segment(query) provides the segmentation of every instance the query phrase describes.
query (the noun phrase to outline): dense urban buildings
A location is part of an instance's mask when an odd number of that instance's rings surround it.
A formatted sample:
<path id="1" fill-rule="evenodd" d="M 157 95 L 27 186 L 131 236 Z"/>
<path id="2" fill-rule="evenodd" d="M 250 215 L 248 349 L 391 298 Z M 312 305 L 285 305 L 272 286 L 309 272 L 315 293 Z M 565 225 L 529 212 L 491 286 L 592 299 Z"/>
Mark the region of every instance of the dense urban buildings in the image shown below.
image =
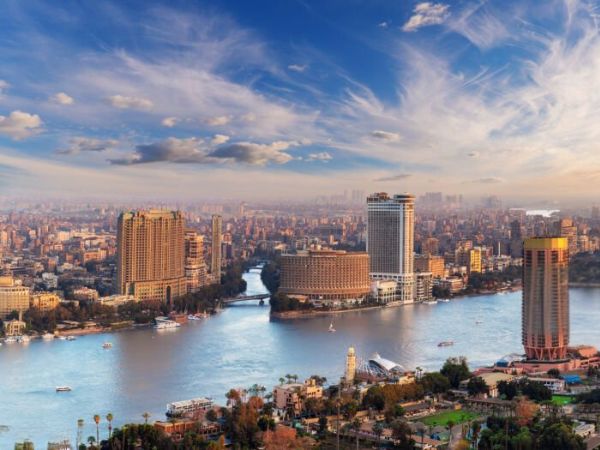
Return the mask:
<path id="1" fill-rule="evenodd" d="M 374 193 L 367 198 L 367 224 L 368 228 L 367 249 L 370 260 L 370 275 L 375 280 L 392 280 L 397 282 L 397 299 L 402 302 L 412 302 L 414 298 L 415 281 L 413 264 L 414 242 L 414 208 L 415 196 L 408 194 L 401 194 L 391 197 L 386 193 Z"/>
<path id="2" fill-rule="evenodd" d="M 201 287 L 207 284 L 207 276 L 206 265 L 204 259 L 204 238 L 194 230 L 188 230 L 185 234 L 185 265 L 186 291 L 189 293 L 197 292 Z"/>
<path id="3" fill-rule="evenodd" d="M 322 301 L 326 303 L 331 301 L 350 300 L 362 301 L 370 292 L 369 266 L 369 256 L 363 252 L 352 252 L 329 250 L 308 250 L 306 251 L 299 251 L 295 254 L 286 254 L 281 256 L 281 271 L 280 292 L 291 296 L 303 298 L 316 302 Z"/>
<path id="4" fill-rule="evenodd" d="M 184 237 L 185 221 L 182 213 L 177 211 L 148 210 L 144 211 L 123 212 L 119 217 L 117 228 L 117 294 L 132 295 L 141 300 L 158 300 L 170 304 L 173 299 L 186 293 L 186 281 L 184 269 Z"/>
<path id="5" fill-rule="evenodd" d="M 540 361 L 552 361 L 566 359 L 569 340 L 569 303 L 568 280 L 569 243 L 566 238 L 543 238 L 528 238 L 524 243 L 522 324 L 523 342 L 528 359 Z"/>
<path id="6" fill-rule="evenodd" d="M 221 277 L 222 255 L 222 217 L 219 215 L 212 215 L 212 243 L 211 266 L 211 275 L 214 282 L 220 282 Z"/>

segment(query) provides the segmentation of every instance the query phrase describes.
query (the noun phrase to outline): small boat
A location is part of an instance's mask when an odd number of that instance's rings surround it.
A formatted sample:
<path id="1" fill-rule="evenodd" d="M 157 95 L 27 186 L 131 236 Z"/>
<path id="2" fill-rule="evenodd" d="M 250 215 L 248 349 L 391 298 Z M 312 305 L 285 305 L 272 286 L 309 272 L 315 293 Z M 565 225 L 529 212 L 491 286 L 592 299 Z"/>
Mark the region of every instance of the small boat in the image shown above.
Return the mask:
<path id="1" fill-rule="evenodd" d="M 18 342 L 17 339 L 17 337 L 13 336 L 9 336 L 5 338 L 5 343 L 10 344 L 10 343 L 14 343 Z"/>
<path id="2" fill-rule="evenodd" d="M 56 392 L 70 392 L 72 390 L 70 386 L 57 386 L 56 388 Z"/>
<path id="3" fill-rule="evenodd" d="M 104 342 L 102 345 L 102 346 L 104 349 L 108 349 L 112 348 L 112 343 L 110 342 Z"/>
<path id="4" fill-rule="evenodd" d="M 483 323 L 482 321 L 478 320 L 474 323 L 478 325 L 479 325 Z"/>
<path id="5" fill-rule="evenodd" d="M 68 341 L 72 341 L 76 340 L 76 337 L 71 335 L 70 335 L 66 337 L 67 342 Z"/>
<path id="6" fill-rule="evenodd" d="M 63 335 L 57 337 L 59 338 L 57 339 L 62 340 L 67 340 L 67 337 L 65 336 L 61 336 Z"/>
<path id="7" fill-rule="evenodd" d="M 454 345 L 454 341 L 443 341 L 439 343 L 438 342 L 438 347 L 447 347 L 452 346 Z"/>
<path id="8" fill-rule="evenodd" d="M 199 317 L 195 315 L 191 314 L 187 316 L 188 321 L 189 320 L 196 321 L 201 320 L 200 317 Z"/>
<path id="9" fill-rule="evenodd" d="M 424 301 L 423 304 L 430 305 L 434 305 L 438 303 L 438 301 L 436 300 L 427 300 L 429 301 Z"/>
<path id="10" fill-rule="evenodd" d="M 179 327 L 182 326 L 178 323 L 165 317 L 156 317 L 155 319 L 155 323 L 154 328 L 159 330 L 170 329 L 174 329 Z"/>
<path id="11" fill-rule="evenodd" d="M 336 332 L 336 330 L 333 325 L 333 321 L 331 321 L 329 326 L 328 331 L 330 333 Z"/>
<path id="12" fill-rule="evenodd" d="M 29 343 L 31 339 L 28 335 L 22 335 L 17 337 L 17 342 L 20 343 Z"/>
<path id="13" fill-rule="evenodd" d="M 437 301 L 441 302 L 446 303 L 450 302 L 450 299 L 446 298 L 447 299 L 440 299 Z"/>
<path id="14" fill-rule="evenodd" d="M 50 333 L 46 333 L 42 335 L 42 339 L 45 341 L 53 340 L 54 339 L 54 335 Z"/>

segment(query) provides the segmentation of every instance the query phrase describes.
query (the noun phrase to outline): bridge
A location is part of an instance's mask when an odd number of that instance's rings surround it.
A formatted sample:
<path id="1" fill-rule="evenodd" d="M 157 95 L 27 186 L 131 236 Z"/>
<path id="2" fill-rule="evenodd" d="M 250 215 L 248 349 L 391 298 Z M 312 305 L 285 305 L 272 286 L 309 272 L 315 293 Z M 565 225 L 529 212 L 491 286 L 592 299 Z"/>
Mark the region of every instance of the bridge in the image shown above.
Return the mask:
<path id="1" fill-rule="evenodd" d="M 270 297 L 272 295 L 268 294 L 260 294 L 256 295 L 246 296 L 242 295 L 234 298 L 222 299 L 222 303 L 226 305 L 235 303 L 248 301 L 253 300 L 263 300 Z"/>

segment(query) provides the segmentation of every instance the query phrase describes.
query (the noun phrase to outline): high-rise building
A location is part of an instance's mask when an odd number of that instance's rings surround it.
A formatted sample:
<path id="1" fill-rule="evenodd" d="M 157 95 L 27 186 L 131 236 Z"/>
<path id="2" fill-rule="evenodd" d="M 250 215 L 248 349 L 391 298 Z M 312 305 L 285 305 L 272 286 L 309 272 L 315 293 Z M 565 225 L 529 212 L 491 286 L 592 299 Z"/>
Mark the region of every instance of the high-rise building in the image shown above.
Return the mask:
<path id="1" fill-rule="evenodd" d="M 0 276 L 0 319 L 5 319 L 11 312 L 16 311 L 20 313 L 24 312 L 29 308 L 30 296 L 30 292 L 29 288 L 19 284 L 10 276 Z"/>
<path id="2" fill-rule="evenodd" d="M 415 197 L 410 194 L 401 194 L 391 197 L 386 193 L 374 193 L 367 198 L 368 222 L 367 251 L 370 258 L 370 276 L 376 280 L 395 280 L 398 284 L 398 300 L 404 302 L 412 302 L 414 298 L 414 271 L 413 267 L 414 231 L 414 207 Z"/>
<path id="3" fill-rule="evenodd" d="M 575 255 L 577 252 L 577 240 L 578 236 L 577 227 L 571 218 L 564 218 L 555 223 L 555 233 L 559 236 L 567 238 L 570 255 Z"/>
<path id="4" fill-rule="evenodd" d="M 197 234 L 197 232 L 192 230 L 186 231 L 184 240 L 185 244 L 185 263 L 186 291 L 189 293 L 197 292 L 201 287 L 207 284 L 206 275 L 206 265 L 204 260 L 203 241 L 203 236 Z"/>
<path id="5" fill-rule="evenodd" d="M 522 314 L 522 339 L 527 358 L 531 360 L 544 361 L 552 361 L 565 359 L 567 355 L 567 347 L 569 343 L 569 311 L 568 270 L 569 250 L 567 238 L 545 238 L 537 237 L 525 240 L 524 245 Z"/>
<path id="6" fill-rule="evenodd" d="M 346 358 L 345 373 L 345 383 L 352 384 L 354 380 L 356 371 L 356 356 L 354 347 L 349 347 Z"/>
<path id="7" fill-rule="evenodd" d="M 220 283 L 221 277 L 222 253 L 221 240 L 222 242 L 222 217 L 219 215 L 212 215 L 212 245 L 211 272 L 214 283 Z"/>
<path id="8" fill-rule="evenodd" d="M 122 295 L 132 295 L 141 300 L 157 300 L 171 303 L 173 299 L 186 293 L 186 280 L 184 270 L 184 237 L 185 221 L 181 212 L 171 211 L 150 210 L 125 212 L 120 215 L 118 220 L 117 241 L 117 272 L 116 291 Z"/>

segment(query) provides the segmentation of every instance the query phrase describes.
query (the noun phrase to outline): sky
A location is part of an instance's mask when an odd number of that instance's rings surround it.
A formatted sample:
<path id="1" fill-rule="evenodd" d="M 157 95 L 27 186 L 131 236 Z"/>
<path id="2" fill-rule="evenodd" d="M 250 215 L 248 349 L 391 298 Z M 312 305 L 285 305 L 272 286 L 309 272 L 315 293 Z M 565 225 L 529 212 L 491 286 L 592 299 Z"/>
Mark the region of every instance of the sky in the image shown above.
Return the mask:
<path id="1" fill-rule="evenodd" d="M 0 194 L 34 198 L 57 197 L 175 199 L 299 199 L 351 190 L 424 193 L 433 190 L 475 197 L 490 194 L 517 200 L 553 199 L 591 202 L 600 195 L 600 37 L 598 27 L 600 5 L 595 1 L 517 1 L 303 0 L 69 1 L 3 0 L 0 4 Z"/>

